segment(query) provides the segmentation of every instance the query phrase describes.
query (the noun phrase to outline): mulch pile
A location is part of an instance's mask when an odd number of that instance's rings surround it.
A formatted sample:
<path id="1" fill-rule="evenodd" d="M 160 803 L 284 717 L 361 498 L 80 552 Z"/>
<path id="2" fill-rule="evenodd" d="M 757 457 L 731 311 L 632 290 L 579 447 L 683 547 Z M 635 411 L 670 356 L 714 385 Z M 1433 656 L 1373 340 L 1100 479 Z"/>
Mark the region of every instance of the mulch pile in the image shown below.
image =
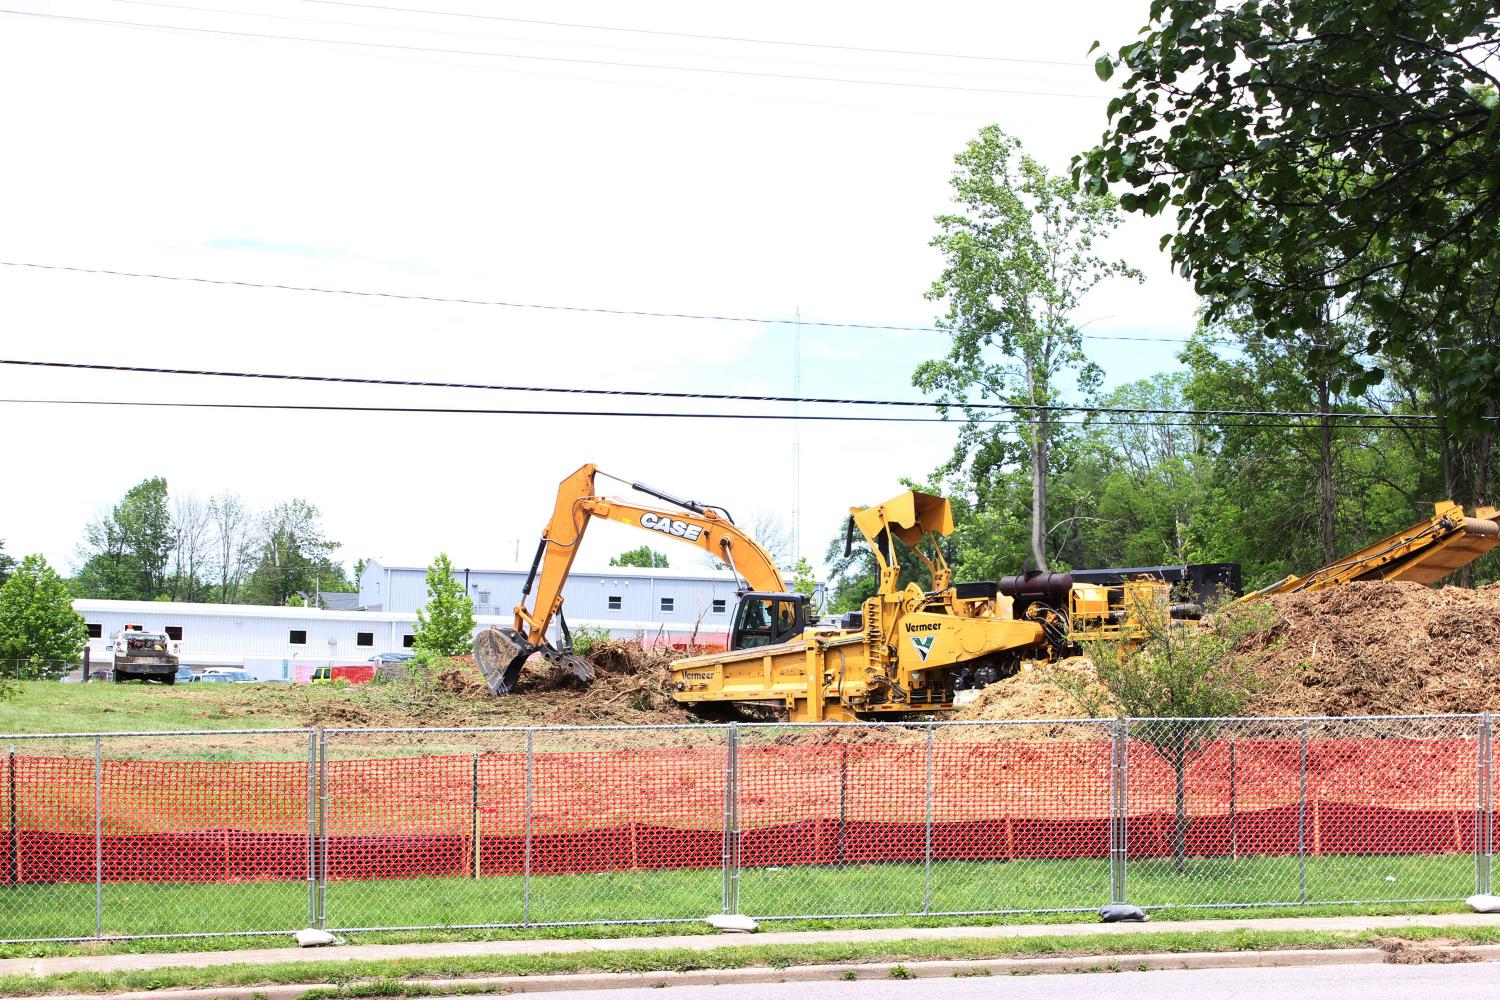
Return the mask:
<path id="1" fill-rule="evenodd" d="M 1500 583 L 1473 589 L 1454 587 L 1435 589 L 1409 582 L 1366 582 L 1314 592 L 1269 597 L 1278 619 L 1270 629 L 1247 640 L 1239 651 L 1252 660 L 1261 685 L 1245 713 L 1269 716 L 1465 713 L 1500 710 Z M 1034 665 L 1015 677 L 983 689 L 977 700 L 956 712 L 956 718 L 970 720 L 1069 718 L 1088 714 L 1080 699 L 1054 682 L 1061 673 L 1088 697 L 1099 693 L 1086 658 L 1073 658 L 1054 665 Z"/>

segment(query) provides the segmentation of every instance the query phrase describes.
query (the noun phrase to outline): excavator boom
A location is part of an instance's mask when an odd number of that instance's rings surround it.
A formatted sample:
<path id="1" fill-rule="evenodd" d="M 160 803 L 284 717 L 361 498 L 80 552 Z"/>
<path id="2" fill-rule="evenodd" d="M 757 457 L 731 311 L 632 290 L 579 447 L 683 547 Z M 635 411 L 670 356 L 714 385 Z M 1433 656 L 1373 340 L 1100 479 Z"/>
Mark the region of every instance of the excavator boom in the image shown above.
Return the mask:
<path id="1" fill-rule="evenodd" d="M 737 527 L 724 509 L 676 497 L 634 482 L 631 487 L 672 504 L 677 510 L 662 510 L 597 495 L 594 481 L 600 470 L 588 463 L 560 482 L 551 518 L 543 532 L 511 629 L 489 628 L 476 637 L 474 654 L 493 694 L 504 694 L 514 687 L 525 659 L 536 652 L 586 682 L 591 679 L 592 666 L 573 654 L 562 613 L 564 586 L 590 521 L 595 517 L 635 526 L 697 547 L 724 562 L 755 591 L 781 593 L 786 588 L 772 558 L 754 539 Z M 562 649 L 553 648 L 546 639 L 553 617 L 558 617 L 564 632 Z M 535 587 L 535 600 L 526 606 Z"/>

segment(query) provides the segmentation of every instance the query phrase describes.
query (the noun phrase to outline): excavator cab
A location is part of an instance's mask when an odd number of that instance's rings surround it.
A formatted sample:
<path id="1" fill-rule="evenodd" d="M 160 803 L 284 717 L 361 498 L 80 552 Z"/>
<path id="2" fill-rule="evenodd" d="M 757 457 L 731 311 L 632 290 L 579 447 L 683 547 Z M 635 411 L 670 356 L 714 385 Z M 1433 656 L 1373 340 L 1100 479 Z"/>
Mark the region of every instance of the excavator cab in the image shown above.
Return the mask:
<path id="1" fill-rule="evenodd" d="M 790 641 L 801 635 L 807 624 L 809 599 L 806 595 L 795 593 L 751 593 L 742 596 L 737 607 L 728 648 L 738 650 L 779 644 Z"/>

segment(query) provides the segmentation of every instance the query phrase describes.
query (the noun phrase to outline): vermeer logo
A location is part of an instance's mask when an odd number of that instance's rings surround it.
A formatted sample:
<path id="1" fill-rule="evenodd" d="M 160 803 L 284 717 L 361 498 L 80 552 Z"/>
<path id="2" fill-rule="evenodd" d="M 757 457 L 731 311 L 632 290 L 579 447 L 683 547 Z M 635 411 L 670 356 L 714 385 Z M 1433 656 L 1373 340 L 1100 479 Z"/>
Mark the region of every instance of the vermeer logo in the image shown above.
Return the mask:
<path id="1" fill-rule="evenodd" d="M 916 649 L 920 659 L 924 662 L 927 658 L 936 637 L 932 635 L 916 636 L 911 637 L 911 641 Z"/>

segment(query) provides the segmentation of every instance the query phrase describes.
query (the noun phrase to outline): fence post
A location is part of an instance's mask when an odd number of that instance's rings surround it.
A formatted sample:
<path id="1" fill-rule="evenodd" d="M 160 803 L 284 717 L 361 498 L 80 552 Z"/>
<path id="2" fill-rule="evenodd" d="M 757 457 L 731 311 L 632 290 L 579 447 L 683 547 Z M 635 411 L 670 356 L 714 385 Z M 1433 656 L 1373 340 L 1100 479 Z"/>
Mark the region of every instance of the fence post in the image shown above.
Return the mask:
<path id="1" fill-rule="evenodd" d="M 525 738 L 525 787 L 524 820 L 523 893 L 523 925 L 530 925 L 531 899 L 531 878 L 533 843 L 534 761 L 534 731 L 528 727 Z"/>
<path id="2" fill-rule="evenodd" d="M 17 884 L 19 879 L 18 846 L 18 814 L 15 745 L 11 743 L 8 754 L 8 821 L 9 833 L 8 856 L 8 882 L 12 885 Z"/>
<path id="3" fill-rule="evenodd" d="M 479 752 L 474 750 L 472 758 L 471 791 L 471 836 L 470 840 L 471 854 L 472 878 L 477 880 L 480 876 L 481 865 L 480 858 L 480 852 L 478 792 L 479 758 Z"/>
<path id="4" fill-rule="evenodd" d="M 307 793 L 307 878 L 308 900 L 308 927 L 315 927 L 318 915 L 317 900 L 317 869 L 318 860 L 317 837 L 317 800 L 318 790 L 317 767 L 317 730 L 308 730 L 308 760 L 306 781 Z"/>
<path id="5" fill-rule="evenodd" d="M 848 783 L 848 749 L 847 744 L 840 744 L 839 798 L 837 859 L 839 863 L 845 863 L 847 855 L 847 805 Z"/>
<path id="6" fill-rule="evenodd" d="M 722 856 L 722 905 L 724 914 L 737 914 L 738 900 L 737 804 L 738 796 L 738 740 L 737 723 L 729 722 L 726 732 L 725 786 L 723 813 Z"/>
<path id="7" fill-rule="evenodd" d="M 1229 780 L 1228 803 L 1230 831 L 1231 860 L 1238 858 L 1236 795 L 1236 742 L 1232 737 L 1229 743 Z"/>
<path id="8" fill-rule="evenodd" d="M 1476 862 L 1476 893 L 1481 895 L 1490 893 L 1493 846 L 1493 753 L 1494 741 L 1491 715 L 1483 712 L 1479 719 L 1478 735 L 1479 769 L 1478 823 L 1475 840 Z"/>
<path id="9" fill-rule="evenodd" d="M 929 723 L 927 727 L 925 759 L 925 790 L 924 843 L 924 914 L 931 912 L 932 885 L 933 833 L 934 801 L 935 792 L 934 783 L 934 744 L 935 724 Z"/>
<path id="10" fill-rule="evenodd" d="M 102 847 L 102 758 L 100 737 L 96 735 L 93 739 L 94 765 L 94 818 L 95 834 L 94 838 L 96 898 L 96 938 L 102 937 L 102 880 L 103 870 Z"/>
<path id="11" fill-rule="evenodd" d="M 328 744 L 327 731 L 319 727 L 317 731 L 318 741 L 318 785 L 319 789 L 317 814 L 318 824 L 318 863 L 316 928 L 322 929 L 326 922 L 326 900 L 329 869 L 329 832 L 328 828 L 329 788 L 327 773 Z"/>
<path id="12" fill-rule="evenodd" d="M 1306 883 L 1306 833 L 1308 762 L 1309 722 L 1305 720 L 1301 724 L 1299 764 L 1298 835 L 1297 834 L 1298 856 L 1299 904 L 1307 902 Z"/>
<path id="13" fill-rule="evenodd" d="M 1128 830 L 1126 824 L 1126 766 L 1128 731 L 1128 720 L 1116 717 L 1111 728 L 1110 806 L 1109 839 L 1111 890 L 1111 903 L 1124 903 L 1126 895 L 1126 866 L 1128 855 Z"/>

